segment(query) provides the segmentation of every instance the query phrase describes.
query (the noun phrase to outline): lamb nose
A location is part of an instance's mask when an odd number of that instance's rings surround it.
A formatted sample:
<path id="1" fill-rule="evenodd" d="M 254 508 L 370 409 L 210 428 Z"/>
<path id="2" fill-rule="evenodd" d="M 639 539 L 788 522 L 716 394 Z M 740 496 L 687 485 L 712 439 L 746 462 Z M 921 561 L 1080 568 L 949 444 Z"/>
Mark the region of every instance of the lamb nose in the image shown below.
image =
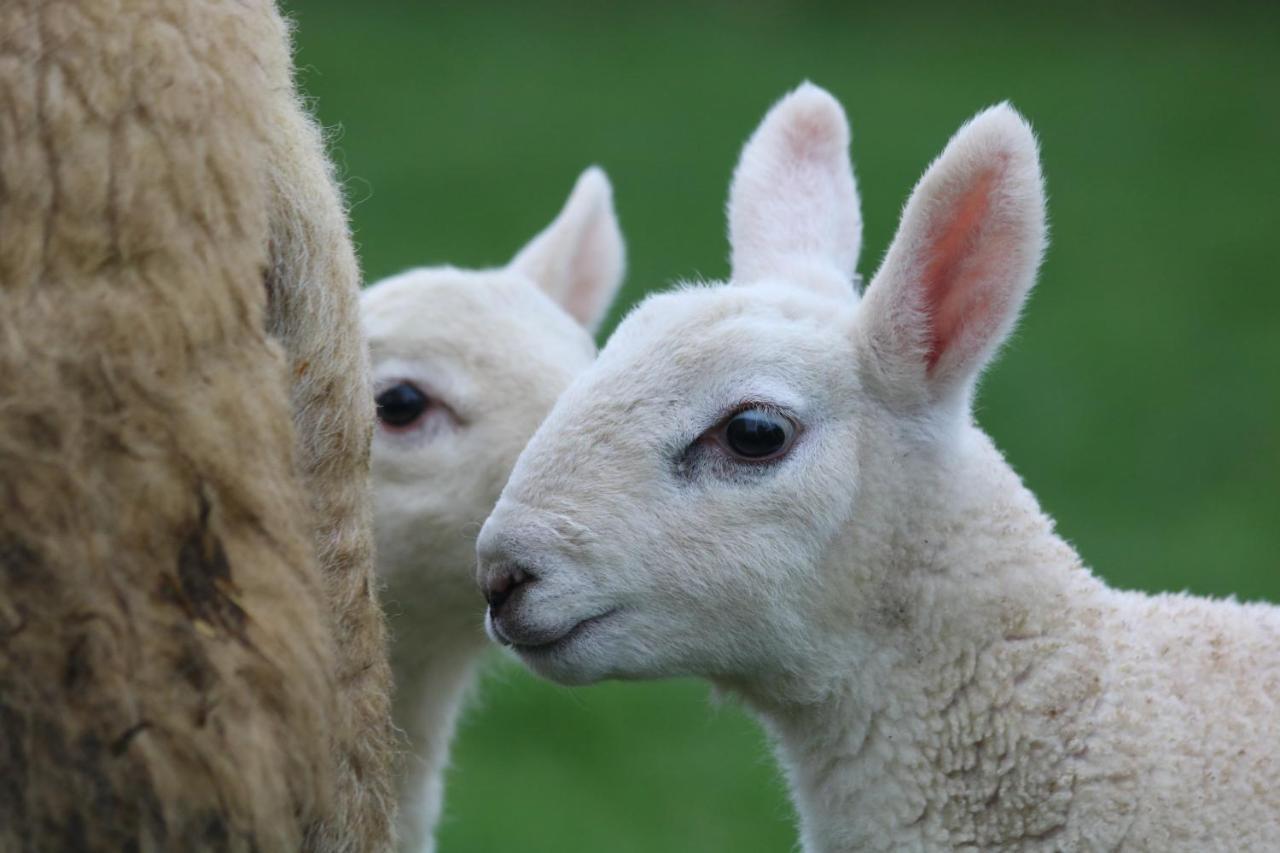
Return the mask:
<path id="1" fill-rule="evenodd" d="M 499 572 L 490 579 L 485 590 L 485 597 L 490 609 L 496 613 L 518 587 L 533 580 L 534 576 L 527 570 L 520 566 L 512 566 L 507 569 Z"/>

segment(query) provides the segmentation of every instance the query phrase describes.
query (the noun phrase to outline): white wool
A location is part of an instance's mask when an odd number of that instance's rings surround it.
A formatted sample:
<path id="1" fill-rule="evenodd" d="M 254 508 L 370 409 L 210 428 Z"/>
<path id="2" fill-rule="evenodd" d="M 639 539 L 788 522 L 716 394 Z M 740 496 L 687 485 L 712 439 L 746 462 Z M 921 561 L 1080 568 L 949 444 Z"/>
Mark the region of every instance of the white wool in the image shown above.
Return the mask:
<path id="1" fill-rule="evenodd" d="M 775 106 L 742 155 L 730 201 L 734 281 L 652 296 L 625 320 L 596 361 L 562 396 L 524 451 L 478 542 L 481 587 L 525 579 L 488 621 L 534 671 L 563 683 L 697 675 L 744 699 L 772 734 L 798 810 L 806 850 L 1148 850 L 1263 849 L 1280 837 L 1280 608 L 1114 591 L 1089 572 L 972 417 L 970 400 L 979 375 L 1010 331 L 1034 279 L 1047 236 L 1037 144 L 1027 123 L 1007 104 L 984 111 L 961 129 L 913 192 L 883 265 L 859 300 L 851 276 L 860 236 L 842 112 L 831 96 L 807 84 Z M 762 405 L 791 419 L 798 437 L 787 454 L 770 463 L 737 462 L 715 439 L 717 426 L 742 408 Z"/>
<path id="2" fill-rule="evenodd" d="M 399 431 L 380 422 L 373 444 L 372 471 L 378 568 L 386 585 L 385 602 L 393 635 L 392 657 L 397 685 L 396 718 L 411 740 L 409 775 L 402 787 L 403 838 L 409 848 L 429 850 L 441 806 L 443 775 L 455 722 L 485 648 L 482 605 L 473 584 L 475 538 L 522 448 L 559 394 L 596 356 L 592 336 L 621 284 L 625 249 L 612 205 L 611 188 L 603 172 L 592 167 L 583 174 L 560 215 L 504 268 L 474 272 L 446 267 L 411 270 L 373 285 L 362 296 L 363 324 L 370 343 L 375 396 L 401 382 L 411 382 L 433 401 L 419 424 Z"/>

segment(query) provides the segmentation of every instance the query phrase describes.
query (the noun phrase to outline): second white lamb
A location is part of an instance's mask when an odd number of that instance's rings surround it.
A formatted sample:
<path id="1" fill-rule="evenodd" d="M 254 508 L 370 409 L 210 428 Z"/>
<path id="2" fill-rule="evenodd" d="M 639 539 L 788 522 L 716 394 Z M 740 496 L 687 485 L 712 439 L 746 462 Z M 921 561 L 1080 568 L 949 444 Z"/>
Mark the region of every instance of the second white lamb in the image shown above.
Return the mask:
<path id="1" fill-rule="evenodd" d="M 473 583 L 475 538 L 523 446 L 564 388 L 595 359 L 593 337 L 623 280 L 624 246 L 605 173 L 594 167 L 584 172 L 559 217 L 503 268 L 477 271 L 443 267 L 416 269 L 379 282 L 362 293 L 362 318 L 370 349 L 378 419 L 372 455 L 375 536 L 392 641 L 396 722 L 408 735 L 410 746 L 401 799 L 402 848 L 430 851 L 441 806 L 444 773 L 456 720 L 487 645 L 483 628 L 483 605 Z"/>

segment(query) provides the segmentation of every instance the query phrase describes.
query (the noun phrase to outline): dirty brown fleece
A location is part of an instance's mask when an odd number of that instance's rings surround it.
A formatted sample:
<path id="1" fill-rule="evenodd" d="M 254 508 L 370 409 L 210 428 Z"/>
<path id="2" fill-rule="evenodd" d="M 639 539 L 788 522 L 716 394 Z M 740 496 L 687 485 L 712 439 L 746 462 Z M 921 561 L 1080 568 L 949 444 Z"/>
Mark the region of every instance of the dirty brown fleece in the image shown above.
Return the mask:
<path id="1" fill-rule="evenodd" d="M 270 0 L 6 0 L 0 4 L 0 850 L 383 850 L 392 844 L 390 689 L 384 631 L 373 582 L 366 479 L 372 410 L 356 305 L 358 274 L 343 209 L 319 135 L 294 88 L 287 27 Z"/>

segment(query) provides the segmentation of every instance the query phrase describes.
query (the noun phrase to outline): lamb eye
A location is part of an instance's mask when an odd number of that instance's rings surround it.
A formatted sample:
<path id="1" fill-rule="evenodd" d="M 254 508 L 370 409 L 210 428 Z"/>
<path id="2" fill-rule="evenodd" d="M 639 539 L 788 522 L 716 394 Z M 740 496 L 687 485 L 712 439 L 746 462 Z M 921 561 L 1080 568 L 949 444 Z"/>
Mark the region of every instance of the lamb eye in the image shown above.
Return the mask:
<path id="1" fill-rule="evenodd" d="M 380 422 L 390 427 L 401 428 L 407 427 L 419 419 L 431 404 L 430 398 L 414 385 L 407 382 L 401 382 L 384 390 L 375 398 L 377 415 Z"/>
<path id="2" fill-rule="evenodd" d="M 731 453 L 745 460 L 762 461 L 780 456 L 789 449 L 795 435 L 795 428 L 791 421 L 779 413 L 761 408 L 750 408 L 735 414 L 725 422 L 722 432 L 722 443 Z"/>

